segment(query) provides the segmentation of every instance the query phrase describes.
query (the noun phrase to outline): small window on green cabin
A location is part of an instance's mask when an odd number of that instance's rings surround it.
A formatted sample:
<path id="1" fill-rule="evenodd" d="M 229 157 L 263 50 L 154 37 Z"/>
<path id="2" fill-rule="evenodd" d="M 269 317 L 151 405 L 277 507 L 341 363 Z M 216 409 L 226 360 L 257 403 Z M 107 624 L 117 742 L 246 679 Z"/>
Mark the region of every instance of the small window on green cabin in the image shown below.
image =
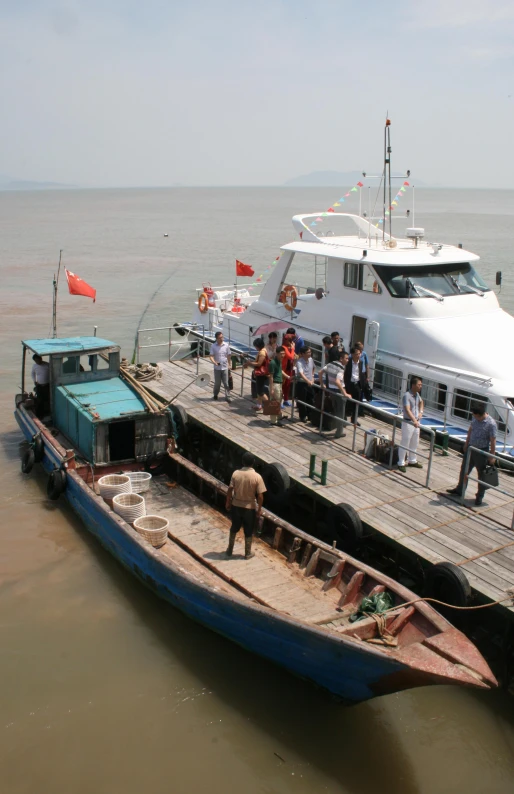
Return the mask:
<path id="1" fill-rule="evenodd" d="M 62 374 L 76 374 L 79 369 L 79 356 L 70 356 L 62 360 Z"/>
<path id="2" fill-rule="evenodd" d="M 357 263 L 346 262 L 344 272 L 344 286 L 349 288 L 358 289 L 359 285 L 359 264 Z"/>
<path id="3" fill-rule="evenodd" d="M 101 355 L 99 354 L 95 356 L 97 361 L 96 366 L 96 371 L 104 371 L 109 370 L 110 366 L 108 357 L 107 360 Z"/>

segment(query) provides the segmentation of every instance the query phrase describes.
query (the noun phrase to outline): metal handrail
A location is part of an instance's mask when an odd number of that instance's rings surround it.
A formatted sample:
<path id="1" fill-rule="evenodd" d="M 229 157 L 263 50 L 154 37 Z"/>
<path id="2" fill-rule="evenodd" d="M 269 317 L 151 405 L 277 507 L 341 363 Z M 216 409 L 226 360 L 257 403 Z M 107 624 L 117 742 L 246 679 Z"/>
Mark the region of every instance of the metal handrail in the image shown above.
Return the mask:
<path id="1" fill-rule="evenodd" d="M 361 432 L 366 436 L 370 435 L 370 431 L 357 427 L 358 412 L 359 406 L 364 406 L 373 413 L 387 418 L 389 420 L 393 419 L 393 431 L 389 456 L 388 468 L 393 469 L 393 458 L 397 426 L 397 422 L 402 422 L 403 418 L 392 415 L 384 410 L 368 403 L 363 402 L 350 397 L 342 397 L 344 401 L 343 406 L 343 411 L 347 401 L 355 404 L 353 427 L 352 452 L 355 452 L 357 430 Z M 426 481 L 425 486 L 429 487 L 431 472 L 431 468 L 435 445 L 435 431 L 428 427 L 423 427 L 423 431 L 430 435 L 430 447 L 428 455 L 400 444 L 396 445 L 401 449 L 418 454 L 423 457 L 428 459 Z M 314 383 L 313 388 L 322 389 L 322 402 L 320 410 L 320 419 L 319 432 L 322 436 L 322 431 L 323 417 L 327 416 L 334 419 L 345 427 L 351 423 L 339 417 L 324 411 L 324 401 L 327 387 Z M 291 420 L 294 415 L 294 402 L 301 404 L 311 409 L 314 407 L 303 401 L 298 400 L 295 396 L 297 378 L 294 378 L 291 411 Z"/>

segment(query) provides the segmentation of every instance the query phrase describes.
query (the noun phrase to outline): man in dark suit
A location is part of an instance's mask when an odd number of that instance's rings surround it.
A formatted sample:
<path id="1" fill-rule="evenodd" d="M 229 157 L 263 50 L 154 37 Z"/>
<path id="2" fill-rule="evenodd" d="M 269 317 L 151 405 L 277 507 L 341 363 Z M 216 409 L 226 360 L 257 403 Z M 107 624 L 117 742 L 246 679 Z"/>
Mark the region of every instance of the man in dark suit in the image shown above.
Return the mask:
<path id="1" fill-rule="evenodd" d="M 352 398 L 362 402 L 363 394 L 368 389 L 368 381 L 365 363 L 361 359 L 361 351 L 359 347 L 353 346 L 351 349 L 351 356 L 345 368 L 344 380 L 345 388 Z M 347 407 L 348 414 L 352 417 L 351 422 L 355 423 L 355 404 L 351 403 L 347 403 Z M 358 408 L 357 417 L 362 408 Z M 358 421 L 356 425 L 361 425 Z"/>

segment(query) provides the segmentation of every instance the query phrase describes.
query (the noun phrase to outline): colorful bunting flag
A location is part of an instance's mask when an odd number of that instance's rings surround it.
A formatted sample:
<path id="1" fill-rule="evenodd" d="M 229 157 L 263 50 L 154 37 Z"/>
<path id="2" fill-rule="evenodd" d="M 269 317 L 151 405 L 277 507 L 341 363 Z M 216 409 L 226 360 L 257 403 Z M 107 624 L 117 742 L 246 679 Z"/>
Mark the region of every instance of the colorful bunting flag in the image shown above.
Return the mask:
<path id="1" fill-rule="evenodd" d="M 406 181 L 404 181 L 403 185 L 406 186 L 410 186 L 410 183 Z"/>
<path id="2" fill-rule="evenodd" d="M 362 188 L 364 186 L 362 182 L 359 181 L 357 184 L 357 186 Z"/>
<path id="3" fill-rule="evenodd" d="M 333 212 L 332 213 L 336 211 L 332 208 L 334 207 L 330 207 L 327 211 L 327 213 Z"/>
<path id="4" fill-rule="evenodd" d="M 357 192 L 357 190 L 358 190 L 356 186 L 355 186 L 353 187 L 352 187 L 350 192 Z"/>
<path id="5" fill-rule="evenodd" d="M 335 202 L 333 206 L 336 207 L 336 206 L 340 206 L 340 203 L 339 202 Z"/>

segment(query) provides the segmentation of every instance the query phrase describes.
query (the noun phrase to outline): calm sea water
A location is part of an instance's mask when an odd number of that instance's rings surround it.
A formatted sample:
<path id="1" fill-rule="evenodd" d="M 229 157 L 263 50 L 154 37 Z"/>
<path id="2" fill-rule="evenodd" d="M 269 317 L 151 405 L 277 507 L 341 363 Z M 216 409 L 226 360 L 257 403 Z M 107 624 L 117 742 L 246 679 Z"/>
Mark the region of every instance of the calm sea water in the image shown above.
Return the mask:
<path id="1" fill-rule="evenodd" d="M 1 529 L 0 558 L 0 762 L 1 790 L 13 794 L 38 791 L 66 794 L 163 792 L 224 794 L 232 789 L 248 793 L 415 794 L 512 792 L 514 775 L 514 702 L 501 692 L 478 694 L 454 688 L 415 690 L 347 708 L 275 667 L 249 655 L 168 608 L 139 586 L 91 538 L 65 504 L 50 504 L 45 497 L 46 478 L 35 470 L 28 478 L 19 471 L 20 435 L 12 415 L 14 393 L 20 385 L 20 339 L 47 335 L 51 328 L 52 277 L 62 248 L 64 264 L 98 289 L 97 302 L 68 295 L 64 283 L 57 304 L 60 335 L 97 333 L 122 344 L 123 354 L 131 358 L 135 328 L 165 326 L 189 317 L 195 288 L 203 281 L 231 284 L 236 256 L 264 273 L 282 244 L 292 239 L 291 215 L 324 208 L 337 198 L 333 189 L 178 189 L 0 193 L 0 327 L 2 346 L 0 391 Z M 514 214 L 514 191 L 417 191 L 415 224 L 425 226 L 427 239 L 462 244 L 481 255 L 480 271 L 493 283 L 496 270 L 504 271 L 501 305 L 514 313 L 514 274 L 510 240 Z"/>

